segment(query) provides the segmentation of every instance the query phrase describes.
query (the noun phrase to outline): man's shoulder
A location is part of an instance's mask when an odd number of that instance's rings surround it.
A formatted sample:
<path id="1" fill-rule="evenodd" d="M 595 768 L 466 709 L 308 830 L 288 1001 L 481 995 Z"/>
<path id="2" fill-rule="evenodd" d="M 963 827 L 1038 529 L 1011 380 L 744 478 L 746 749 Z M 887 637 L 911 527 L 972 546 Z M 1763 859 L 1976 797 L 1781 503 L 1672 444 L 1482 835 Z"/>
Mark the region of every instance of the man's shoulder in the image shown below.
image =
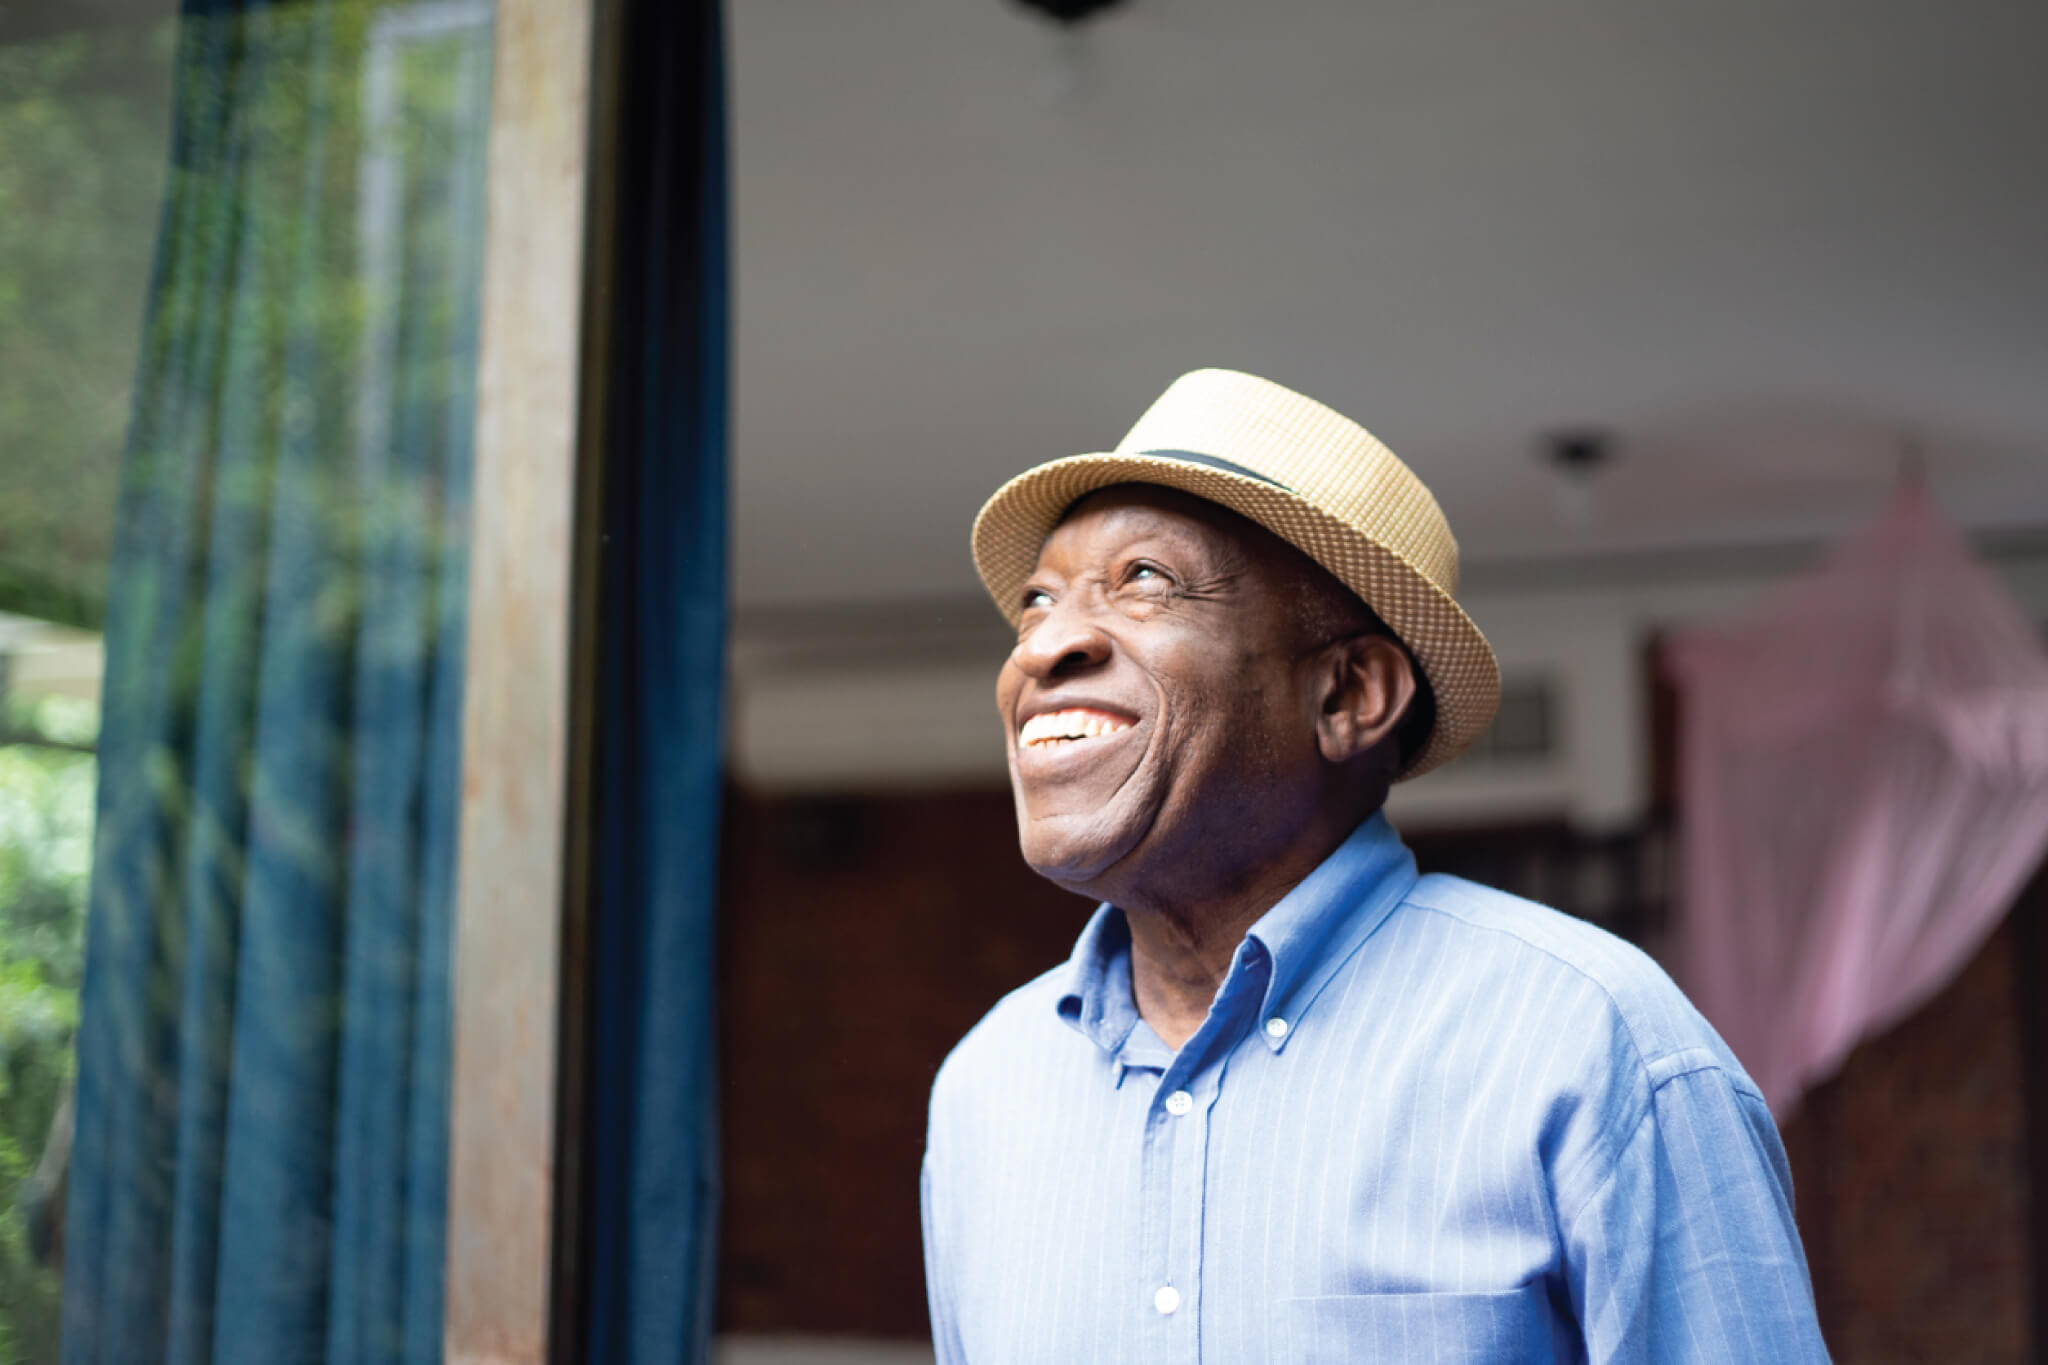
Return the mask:
<path id="1" fill-rule="evenodd" d="M 978 1079 L 996 1080 L 1032 1066 L 1063 1041 L 1086 1042 L 1058 1017 L 1058 1002 L 1070 984 L 1072 968 L 1064 962 L 1003 996 L 952 1049 L 940 1068 L 934 1083 L 933 1101 L 936 1106 L 946 1094 L 972 1087 Z"/>
<path id="2" fill-rule="evenodd" d="M 1508 951 L 1551 960 L 1595 980 L 1628 987 L 1646 979 L 1668 980 L 1660 968 L 1640 949 L 1595 924 L 1508 892 L 1448 874 L 1429 874 L 1418 879 L 1403 901 L 1444 917 L 1472 933 L 1497 936 L 1519 946 Z"/>
<path id="3" fill-rule="evenodd" d="M 1457 877 L 1434 874 L 1421 878 L 1405 899 L 1407 907 L 1433 917 L 1447 933 L 1484 942 L 1501 975 L 1548 974 L 1590 987 L 1567 994 L 1599 1018 L 1550 1022 L 1586 1027 L 1603 1023 L 1627 1040 L 1657 1081 L 1687 1066 L 1714 1066 L 1742 1074 L 1725 1045 L 1660 965 L 1645 952 L 1595 924 L 1521 897 Z"/>

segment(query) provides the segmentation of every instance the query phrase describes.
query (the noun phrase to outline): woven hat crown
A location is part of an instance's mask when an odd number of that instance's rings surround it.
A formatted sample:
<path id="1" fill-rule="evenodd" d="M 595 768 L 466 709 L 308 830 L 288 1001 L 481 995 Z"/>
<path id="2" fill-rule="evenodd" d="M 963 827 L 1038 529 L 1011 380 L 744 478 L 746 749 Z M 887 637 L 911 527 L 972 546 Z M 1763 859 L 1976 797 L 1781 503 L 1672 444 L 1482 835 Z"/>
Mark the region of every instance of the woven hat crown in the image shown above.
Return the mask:
<path id="1" fill-rule="evenodd" d="M 1395 454 L 1362 426 L 1330 408 L 1265 379 L 1238 372 L 1210 369 L 1181 376 L 1143 415 L 1116 448 L 1117 454 L 1175 450 L 1197 452 L 1235 463 L 1276 482 L 1341 519 L 1363 527 L 1449 593 L 1456 593 L 1459 575 L 1458 546 L 1432 493 Z"/>
<path id="2" fill-rule="evenodd" d="M 1413 653 L 1434 692 L 1437 715 L 1431 738 L 1402 776 L 1414 777 L 1455 757 L 1490 722 L 1499 697 L 1498 669 L 1491 648 L 1454 599 L 1458 581 L 1458 548 L 1435 498 L 1406 465 L 1363 427 L 1320 403 L 1257 376 L 1213 368 L 1181 376 L 1148 410 L 1113 451 L 1056 459 L 1017 476 L 993 495 L 976 519 L 972 541 L 977 568 L 996 603 L 1014 626 L 1022 614 L 1021 586 L 1034 570 L 1042 541 L 1077 500 L 1101 488 L 1132 481 L 1173 487 L 1237 511 L 1302 551 L 1372 607 Z"/>

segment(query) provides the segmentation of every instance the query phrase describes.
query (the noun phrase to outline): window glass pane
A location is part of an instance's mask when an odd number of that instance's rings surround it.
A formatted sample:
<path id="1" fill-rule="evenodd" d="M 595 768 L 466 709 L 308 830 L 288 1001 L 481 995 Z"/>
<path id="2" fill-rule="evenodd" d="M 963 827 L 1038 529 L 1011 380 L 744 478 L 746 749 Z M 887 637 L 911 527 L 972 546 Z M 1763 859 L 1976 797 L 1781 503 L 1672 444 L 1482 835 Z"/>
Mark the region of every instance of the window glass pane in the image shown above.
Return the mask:
<path id="1" fill-rule="evenodd" d="M 166 3 L 102 0 L 0 10 L 0 1362 L 56 1360 L 60 1331 L 80 1359 L 211 1358 L 216 1341 L 259 1359 L 438 1360 L 446 1150 L 447 1023 L 471 440 L 492 9 L 487 0 L 305 0 L 179 20 Z"/>

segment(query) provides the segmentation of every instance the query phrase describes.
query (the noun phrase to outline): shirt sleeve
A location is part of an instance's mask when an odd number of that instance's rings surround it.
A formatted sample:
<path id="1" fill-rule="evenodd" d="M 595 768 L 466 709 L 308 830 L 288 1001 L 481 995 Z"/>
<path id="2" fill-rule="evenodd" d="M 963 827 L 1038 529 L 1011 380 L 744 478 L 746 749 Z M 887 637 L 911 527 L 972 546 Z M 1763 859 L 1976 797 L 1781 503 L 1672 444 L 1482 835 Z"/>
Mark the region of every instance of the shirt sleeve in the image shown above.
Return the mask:
<path id="1" fill-rule="evenodd" d="M 921 1208 L 926 1278 L 932 1335 L 937 1365 L 966 1365 L 966 1355 L 958 1337 L 954 1309 L 936 1236 L 937 1220 L 934 1207 L 934 1185 L 931 1159 L 927 1156 L 921 1175 Z"/>
<path id="2" fill-rule="evenodd" d="M 1611 1148 L 1606 1168 L 1571 1210 L 1560 1209 L 1560 1228 L 1571 1291 L 1591 1365 L 1696 1362 L 1718 1365 L 1801 1365 L 1828 1360 L 1815 1313 L 1809 1275 L 1794 1220 L 1789 1168 L 1773 1121 L 1759 1094 L 1717 1065 L 1670 1076 L 1651 1092 L 1649 1106 Z"/>

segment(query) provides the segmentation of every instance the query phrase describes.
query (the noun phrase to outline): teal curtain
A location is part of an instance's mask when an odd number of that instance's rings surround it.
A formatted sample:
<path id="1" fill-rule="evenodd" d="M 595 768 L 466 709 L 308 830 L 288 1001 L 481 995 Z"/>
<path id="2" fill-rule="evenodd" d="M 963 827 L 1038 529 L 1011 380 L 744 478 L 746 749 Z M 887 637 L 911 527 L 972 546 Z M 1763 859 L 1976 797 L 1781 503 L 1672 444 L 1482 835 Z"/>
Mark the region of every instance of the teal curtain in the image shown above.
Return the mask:
<path id="1" fill-rule="evenodd" d="M 597 880 L 591 948 L 592 1012 L 585 1150 L 588 1154 L 585 1357 L 593 1365 L 670 1365 L 706 1359 L 712 1322 L 718 1180 L 713 987 L 726 598 L 728 336 L 726 127 L 719 9 L 710 0 L 630 0 L 624 5 L 612 337 L 600 588 Z"/>
<path id="2" fill-rule="evenodd" d="M 288 5 L 189 3 L 181 27 L 171 170 L 125 464 L 107 609 L 99 804 L 79 1037 L 77 1116 L 66 1219 L 64 1358 L 68 1365 L 432 1361 L 439 1360 L 449 1051 L 449 941 L 456 826 L 461 649 L 490 13 L 479 4 L 312 0 Z"/>

